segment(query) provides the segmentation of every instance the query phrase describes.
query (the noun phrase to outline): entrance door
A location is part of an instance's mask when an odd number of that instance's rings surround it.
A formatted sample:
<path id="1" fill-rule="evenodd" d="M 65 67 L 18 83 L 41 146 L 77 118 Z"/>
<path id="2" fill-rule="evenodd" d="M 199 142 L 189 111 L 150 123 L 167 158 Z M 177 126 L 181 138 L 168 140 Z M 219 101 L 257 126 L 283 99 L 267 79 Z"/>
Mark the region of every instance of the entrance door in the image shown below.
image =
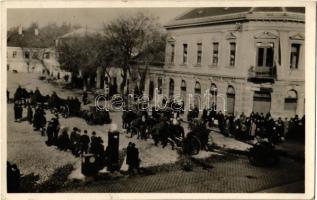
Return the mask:
<path id="1" fill-rule="evenodd" d="M 254 93 L 253 102 L 253 112 L 256 112 L 265 114 L 269 112 L 270 112 L 271 100 L 271 96 L 270 92 L 255 91 Z"/>
<path id="2" fill-rule="evenodd" d="M 149 100 L 152 100 L 154 95 L 154 82 L 152 81 L 150 81 L 149 88 Z"/>
<path id="3" fill-rule="evenodd" d="M 184 107 L 186 104 L 186 82 L 183 80 L 182 79 L 181 86 L 181 96 L 183 103 L 184 101 Z"/>
<path id="4" fill-rule="evenodd" d="M 200 99 L 201 91 L 201 86 L 199 82 L 197 81 L 195 85 L 195 90 L 194 103 L 194 107 L 200 108 L 201 102 L 201 97 Z"/>

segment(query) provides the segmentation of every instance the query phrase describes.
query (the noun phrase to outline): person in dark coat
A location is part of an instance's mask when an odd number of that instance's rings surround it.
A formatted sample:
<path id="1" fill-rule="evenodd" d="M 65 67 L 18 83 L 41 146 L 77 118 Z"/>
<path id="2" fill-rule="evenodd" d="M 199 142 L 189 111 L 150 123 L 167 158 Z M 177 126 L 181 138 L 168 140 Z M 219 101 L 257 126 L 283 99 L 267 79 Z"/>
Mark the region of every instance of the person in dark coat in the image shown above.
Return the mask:
<path id="1" fill-rule="evenodd" d="M 21 100 L 22 96 L 22 87 L 19 85 L 15 92 L 14 97 L 14 101 Z"/>
<path id="2" fill-rule="evenodd" d="M 132 153 L 132 142 L 129 142 L 128 147 L 127 145 L 126 154 L 127 155 L 126 162 L 127 166 L 128 164 L 128 169 L 129 173 L 132 173 L 133 169 L 132 168 L 132 161 L 133 163 L 132 158 L 133 158 Z"/>
<path id="3" fill-rule="evenodd" d="M 55 120 L 51 119 L 48 124 L 46 131 L 47 137 L 48 138 L 46 142 L 47 145 L 50 146 L 52 145 L 54 140 L 53 139 L 53 135 L 55 130 L 54 129 L 54 121 Z"/>
<path id="4" fill-rule="evenodd" d="M 72 154 L 77 157 L 79 156 L 80 150 L 80 136 L 81 138 L 79 130 L 77 127 L 74 127 L 72 132 L 71 133 L 70 138 L 71 146 Z"/>
<path id="5" fill-rule="evenodd" d="M 90 139 L 91 142 L 90 145 L 91 143 L 90 148 L 90 153 L 95 154 L 97 153 L 98 146 L 98 142 L 99 142 L 97 137 L 96 136 L 96 132 L 94 131 L 93 130 L 92 135 Z"/>
<path id="6" fill-rule="evenodd" d="M 45 113 L 43 109 L 40 107 L 38 107 L 35 112 L 33 119 L 34 119 L 33 122 L 33 126 L 35 131 L 42 129 L 44 126 L 45 128 L 46 122 Z"/>
<path id="7" fill-rule="evenodd" d="M 19 118 L 19 106 L 17 101 L 15 102 L 14 103 L 14 114 L 15 122 L 17 122 Z"/>
<path id="8" fill-rule="evenodd" d="M 33 98 L 32 96 L 34 102 L 37 103 L 41 103 L 42 94 L 40 92 L 37 86 L 33 94 Z"/>
<path id="9" fill-rule="evenodd" d="M 126 162 L 129 167 L 128 170 L 130 174 L 134 174 L 134 170 L 136 169 L 139 173 L 139 165 L 140 161 L 139 156 L 139 152 L 137 148 L 136 148 L 134 143 L 129 142 L 127 149 L 127 158 Z"/>
<path id="10" fill-rule="evenodd" d="M 53 118 L 53 123 L 52 121 L 53 125 L 53 143 L 55 144 L 57 140 L 59 131 L 60 129 L 60 124 L 58 118 L 58 116 L 57 116 Z"/>
<path id="11" fill-rule="evenodd" d="M 84 105 L 86 105 L 88 102 L 88 95 L 87 91 L 84 91 L 83 94 L 82 100 Z"/>
<path id="12" fill-rule="evenodd" d="M 131 152 L 132 156 L 132 168 L 137 170 L 138 173 L 140 173 L 140 161 L 141 161 L 139 157 L 139 153 L 138 148 L 135 147 L 135 143 L 132 143 L 132 148 L 131 150 L 132 154 Z"/>
<path id="13" fill-rule="evenodd" d="M 33 120 L 33 110 L 30 104 L 28 104 L 27 109 L 27 119 L 30 124 L 32 124 Z"/>
<path id="14" fill-rule="evenodd" d="M 208 119 L 208 112 L 206 108 L 205 109 L 204 107 L 203 112 L 201 117 L 204 123 L 207 123 Z"/>
<path id="15" fill-rule="evenodd" d="M 139 137 L 142 139 L 146 140 L 147 138 L 146 132 L 147 126 L 147 120 L 145 115 L 144 114 L 141 118 L 139 125 L 139 133 L 137 138 L 139 139 Z"/>
<path id="16" fill-rule="evenodd" d="M 15 120 L 16 122 L 20 122 L 22 118 L 23 112 L 23 108 L 20 102 L 19 101 L 15 101 L 14 106 L 14 112 Z"/>
<path id="17" fill-rule="evenodd" d="M 82 135 L 81 135 L 80 139 L 81 149 L 81 153 L 84 154 L 84 153 L 86 154 L 88 153 L 88 149 L 90 141 L 90 139 L 88 135 L 87 134 L 87 130 L 84 130 L 84 134 Z"/>
<path id="18" fill-rule="evenodd" d="M 7 188 L 8 192 L 13 192 L 14 188 L 14 185 L 12 175 L 13 174 L 12 167 L 11 163 L 7 161 Z"/>
<path id="19" fill-rule="evenodd" d="M 16 164 L 12 164 L 11 167 L 11 169 L 9 169 L 9 175 L 8 173 L 9 177 L 8 182 L 9 182 L 8 187 L 8 192 L 18 192 L 20 187 L 20 183 L 21 177 L 20 171 Z"/>
<path id="20" fill-rule="evenodd" d="M 59 138 L 58 139 L 58 147 L 60 150 L 67 151 L 69 149 L 70 149 L 71 144 L 69 136 L 66 129 L 64 129 L 61 134 Z"/>

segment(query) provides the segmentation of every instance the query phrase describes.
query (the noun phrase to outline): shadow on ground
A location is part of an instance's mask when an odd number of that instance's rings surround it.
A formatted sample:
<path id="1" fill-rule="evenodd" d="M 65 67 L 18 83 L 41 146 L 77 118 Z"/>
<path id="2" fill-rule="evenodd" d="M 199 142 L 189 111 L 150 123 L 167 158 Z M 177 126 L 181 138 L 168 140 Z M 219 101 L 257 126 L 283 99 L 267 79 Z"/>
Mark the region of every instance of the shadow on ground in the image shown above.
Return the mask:
<path id="1" fill-rule="evenodd" d="M 56 169 L 50 178 L 46 181 L 40 184 L 36 184 L 39 179 L 39 175 L 35 175 L 34 173 L 28 174 L 21 177 L 20 188 L 18 192 L 23 193 L 44 192 L 48 192 L 50 193 L 55 192 L 59 190 L 64 187 L 67 182 L 67 178 L 72 171 L 73 170 L 73 166 L 72 164 L 68 164 Z"/>

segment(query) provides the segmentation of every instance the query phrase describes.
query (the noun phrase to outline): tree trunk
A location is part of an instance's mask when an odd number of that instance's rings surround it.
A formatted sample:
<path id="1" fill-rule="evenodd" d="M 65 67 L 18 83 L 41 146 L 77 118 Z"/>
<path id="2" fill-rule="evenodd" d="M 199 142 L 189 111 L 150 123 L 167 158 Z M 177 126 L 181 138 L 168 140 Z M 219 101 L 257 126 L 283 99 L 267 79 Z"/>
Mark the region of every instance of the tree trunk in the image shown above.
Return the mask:
<path id="1" fill-rule="evenodd" d="M 126 85 L 127 79 L 127 69 L 124 69 L 123 72 L 122 78 L 123 80 L 120 86 L 120 92 L 122 96 L 124 93 L 124 89 Z"/>

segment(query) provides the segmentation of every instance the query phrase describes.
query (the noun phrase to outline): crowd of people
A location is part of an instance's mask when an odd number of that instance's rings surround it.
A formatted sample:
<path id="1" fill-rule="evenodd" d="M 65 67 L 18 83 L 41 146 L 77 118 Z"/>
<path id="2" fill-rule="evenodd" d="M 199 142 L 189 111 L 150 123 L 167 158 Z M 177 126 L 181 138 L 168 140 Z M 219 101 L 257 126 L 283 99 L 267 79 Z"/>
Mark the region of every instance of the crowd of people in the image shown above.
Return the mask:
<path id="1" fill-rule="evenodd" d="M 283 121 L 282 118 L 273 119 L 270 113 L 251 113 L 248 117 L 242 112 L 238 117 L 231 114 L 224 114 L 220 111 L 216 111 L 215 107 L 208 109 L 204 109 L 200 115 L 199 110 L 196 106 L 188 112 L 187 119 L 189 123 L 189 135 L 198 133 L 199 142 L 201 143 L 201 149 L 207 149 L 209 131 L 204 127 L 217 127 L 222 135 L 235 137 L 240 140 L 249 140 L 258 137 L 268 138 L 271 142 L 276 143 L 283 141 L 285 138 L 304 139 L 305 133 L 305 116 L 299 118 L 296 114 L 292 119 L 285 118 Z M 109 152 L 105 149 L 102 138 L 97 136 L 95 131 L 92 131 L 89 137 L 87 130 L 82 131 L 75 126 L 70 132 L 67 128 L 61 128 L 57 113 L 48 123 L 45 116 L 45 108 L 41 102 L 41 94 L 38 89 L 31 93 L 33 97 L 32 101 L 40 101 L 34 105 L 27 97 L 25 102 L 22 101 L 25 91 L 19 85 L 14 96 L 14 113 L 15 121 L 20 122 L 23 117 L 23 106 L 27 107 L 26 120 L 34 126 L 34 131 L 40 131 L 43 136 L 47 136 L 46 144 L 49 146 L 55 145 L 59 150 L 66 151 L 70 151 L 74 156 L 78 157 L 84 154 L 91 154 L 101 157 L 106 157 Z M 161 144 L 164 149 L 169 143 L 173 149 L 177 146 L 184 145 L 185 133 L 179 116 L 183 114 L 183 110 L 168 108 L 157 110 L 153 107 L 151 111 L 139 109 L 124 109 L 122 116 L 122 128 L 126 129 L 131 138 L 136 135 L 137 139 L 146 140 L 151 137 L 156 145 Z M 140 162 L 138 149 L 135 146 L 135 144 L 130 142 L 127 148 L 127 163 L 129 166 L 129 172 L 139 168 Z M 71 105 L 77 108 L 80 103 L 77 98 L 68 98 L 67 101 L 72 102 Z M 55 93 L 50 97 L 55 104 L 59 102 L 57 94 Z M 192 123 L 198 119 L 203 123 L 191 128 Z M 87 103 L 87 92 L 83 97 L 83 101 Z"/>
<path id="2" fill-rule="evenodd" d="M 27 106 L 27 111 L 26 118 L 28 122 L 32 125 L 35 131 L 39 131 L 42 136 L 47 136 L 46 145 L 49 146 L 56 146 L 59 150 L 63 151 L 67 151 L 71 152 L 74 156 L 78 157 L 82 155 L 88 154 L 92 154 L 97 157 L 103 158 L 104 162 L 99 164 L 105 165 L 109 152 L 108 146 L 105 150 L 104 146 L 104 142 L 101 137 L 97 135 L 95 131 L 91 132 L 90 137 L 87 130 L 82 130 L 76 127 L 74 127 L 71 131 L 65 127 L 61 127 L 59 120 L 59 116 L 57 113 L 47 122 L 46 117 L 45 107 L 41 104 L 36 104 L 33 113 L 33 106 L 27 100 L 25 105 L 19 97 L 19 93 L 22 91 L 20 85 L 16 91 L 18 97 L 15 99 L 14 103 L 15 121 L 18 122 L 22 121 L 23 115 L 23 106 Z M 129 143 L 127 150 L 127 163 L 129 166 L 129 172 L 133 173 L 136 168 L 139 172 L 139 165 L 140 161 L 139 156 L 138 149 L 136 148 L 134 143 Z M 57 94 L 53 92 L 52 96 L 53 100 Z"/>
<path id="3" fill-rule="evenodd" d="M 36 115 L 39 114 L 35 111 L 38 110 L 41 112 L 45 107 L 56 113 L 62 112 L 61 108 L 64 106 L 68 106 L 66 111 L 68 115 L 76 115 L 80 111 L 81 103 L 77 97 L 67 97 L 67 99 L 62 99 L 57 96 L 56 92 L 54 92 L 50 95 L 45 95 L 47 96 L 42 95 L 37 87 L 34 92 L 32 90 L 28 91 L 20 86 L 19 85 L 14 94 L 13 100 L 14 106 L 14 115 L 16 121 L 22 121 L 23 109 L 25 107 L 27 107 L 27 119 L 29 122 L 33 119 L 37 119 L 35 115 L 33 117 L 33 108 Z M 8 91 L 7 94 L 8 102 L 10 102 L 10 97 Z M 42 117 L 40 113 L 39 118 Z"/>
<path id="4" fill-rule="evenodd" d="M 257 113 L 252 112 L 248 117 L 242 112 L 239 116 L 235 116 L 231 114 L 225 115 L 221 111 L 217 111 L 212 109 L 204 109 L 201 118 L 203 121 L 211 127 L 213 126 L 217 126 L 222 134 L 226 136 L 232 136 L 238 139 L 243 140 L 247 140 L 252 139 L 256 137 L 268 138 L 271 142 L 276 143 L 283 141 L 287 138 L 291 139 L 304 140 L 305 134 L 305 116 L 300 118 L 296 115 L 289 119 L 285 117 L 283 121 L 281 117 L 279 117 L 276 119 L 273 118 L 270 113 Z M 198 116 L 198 109 L 194 109 L 190 115 L 194 115 Z"/>
<path id="5" fill-rule="evenodd" d="M 163 148 L 165 148 L 169 142 L 173 149 L 185 136 L 184 128 L 181 124 L 179 119 L 176 113 L 173 113 L 173 111 L 168 109 L 164 110 L 157 111 L 153 106 L 151 113 L 145 110 L 134 110 L 124 111 L 122 115 L 122 123 L 123 121 L 122 127 L 127 130 L 127 134 L 129 134 L 132 136 L 137 135 L 137 139 L 146 140 L 151 137 L 154 141 L 154 145 L 158 145 L 160 142 Z"/>

